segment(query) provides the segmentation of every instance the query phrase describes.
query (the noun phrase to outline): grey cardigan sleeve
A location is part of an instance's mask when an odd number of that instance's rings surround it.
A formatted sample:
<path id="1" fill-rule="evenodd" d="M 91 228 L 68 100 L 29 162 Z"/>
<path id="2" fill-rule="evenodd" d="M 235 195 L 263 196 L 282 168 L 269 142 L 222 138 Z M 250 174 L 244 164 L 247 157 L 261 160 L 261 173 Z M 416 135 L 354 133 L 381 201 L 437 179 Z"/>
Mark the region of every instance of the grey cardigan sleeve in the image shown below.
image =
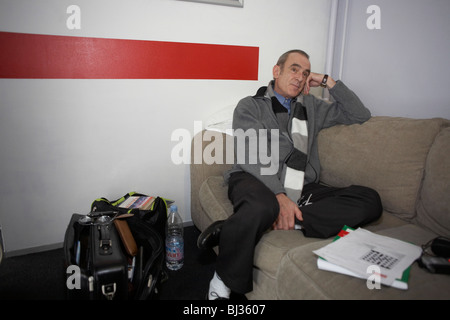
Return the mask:
<path id="1" fill-rule="evenodd" d="M 324 101 L 318 100 L 319 106 L 318 104 L 316 111 L 320 114 L 315 119 L 322 119 L 323 122 L 320 127 L 325 128 L 331 127 L 338 124 L 345 124 L 347 125 L 357 123 L 362 123 L 370 119 L 371 113 L 364 105 L 356 94 L 351 90 L 341 81 L 337 81 L 335 86 L 329 91 L 334 100 L 335 101 L 330 104 Z"/>

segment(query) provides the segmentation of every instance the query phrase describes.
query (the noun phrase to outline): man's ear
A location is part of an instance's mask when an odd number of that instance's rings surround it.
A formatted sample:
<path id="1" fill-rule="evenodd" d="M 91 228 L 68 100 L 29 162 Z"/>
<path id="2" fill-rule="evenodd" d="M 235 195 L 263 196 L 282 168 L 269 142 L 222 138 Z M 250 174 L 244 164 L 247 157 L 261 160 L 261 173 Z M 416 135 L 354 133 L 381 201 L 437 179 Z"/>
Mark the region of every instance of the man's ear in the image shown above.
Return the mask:
<path id="1" fill-rule="evenodd" d="M 276 79 L 279 77 L 280 73 L 280 66 L 276 65 L 273 68 L 273 78 Z"/>

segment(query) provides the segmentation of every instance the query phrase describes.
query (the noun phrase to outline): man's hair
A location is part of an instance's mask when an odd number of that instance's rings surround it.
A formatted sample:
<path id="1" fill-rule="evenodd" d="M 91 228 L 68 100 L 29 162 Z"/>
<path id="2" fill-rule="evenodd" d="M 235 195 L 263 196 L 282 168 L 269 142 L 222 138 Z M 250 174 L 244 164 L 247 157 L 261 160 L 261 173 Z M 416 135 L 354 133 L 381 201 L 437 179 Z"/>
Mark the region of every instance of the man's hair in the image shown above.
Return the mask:
<path id="1" fill-rule="evenodd" d="M 284 67 L 284 65 L 287 60 L 289 55 L 292 53 L 298 53 L 304 56 L 308 59 L 310 58 L 308 54 L 305 51 L 297 49 L 292 50 L 288 51 L 287 52 L 280 56 L 280 57 L 277 62 L 277 64 L 282 70 Z"/>

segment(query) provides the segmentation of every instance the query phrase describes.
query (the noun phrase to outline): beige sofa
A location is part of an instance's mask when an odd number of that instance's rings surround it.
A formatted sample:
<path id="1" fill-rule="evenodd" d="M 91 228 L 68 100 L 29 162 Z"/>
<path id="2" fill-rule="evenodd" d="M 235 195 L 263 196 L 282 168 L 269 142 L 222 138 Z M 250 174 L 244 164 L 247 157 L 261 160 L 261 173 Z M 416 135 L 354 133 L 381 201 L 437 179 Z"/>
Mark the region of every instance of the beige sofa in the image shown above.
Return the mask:
<path id="1" fill-rule="evenodd" d="M 338 126 L 323 130 L 319 135 L 319 152 L 322 166 L 321 182 L 334 186 L 345 186 L 353 184 L 365 185 L 379 191 L 384 209 L 381 219 L 365 228 L 373 232 L 422 245 L 438 235 L 450 237 L 450 120 L 437 118 L 420 120 L 388 117 L 374 117 L 362 125 Z M 385 286 L 371 291 L 364 280 L 317 269 L 317 257 L 312 251 L 330 243 L 332 239 L 305 238 L 300 231 L 278 231 L 268 230 L 257 245 L 254 258 L 254 289 L 246 296 L 250 299 L 450 299 L 450 275 L 432 274 L 419 267 L 417 261 L 412 266 L 407 291 Z M 202 231 L 214 221 L 227 218 L 233 211 L 222 175 L 230 164 L 212 164 L 191 164 L 191 211 L 193 222 Z M 204 150 L 211 142 L 205 131 L 193 138 L 193 147 Z M 217 156 L 217 144 L 220 140 L 213 140 L 215 146 L 207 148 L 207 152 Z M 223 134 L 223 144 L 230 141 Z"/>

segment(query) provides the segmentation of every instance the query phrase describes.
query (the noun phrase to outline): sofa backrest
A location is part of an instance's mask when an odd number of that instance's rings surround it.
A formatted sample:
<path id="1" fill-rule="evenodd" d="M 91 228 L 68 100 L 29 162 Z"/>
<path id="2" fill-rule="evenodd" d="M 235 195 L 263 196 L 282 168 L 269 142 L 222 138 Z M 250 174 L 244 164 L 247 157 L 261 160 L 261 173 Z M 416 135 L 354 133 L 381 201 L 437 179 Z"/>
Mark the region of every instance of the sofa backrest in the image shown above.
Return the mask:
<path id="1" fill-rule="evenodd" d="M 411 221 L 416 215 L 416 205 L 421 188 L 427 157 L 438 133 L 444 128 L 450 125 L 450 121 L 438 118 L 434 119 L 415 119 L 388 117 L 374 117 L 361 125 L 337 126 L 323 130 L 319 134 L 319 155 L 321 163 L 321 182 L 340 187 L 355 184 L 370 187 L 378 191 L 382 200 L 384 209 L 405 220 Z M 448 179 L 444 183 L 448 183 Z"/>

